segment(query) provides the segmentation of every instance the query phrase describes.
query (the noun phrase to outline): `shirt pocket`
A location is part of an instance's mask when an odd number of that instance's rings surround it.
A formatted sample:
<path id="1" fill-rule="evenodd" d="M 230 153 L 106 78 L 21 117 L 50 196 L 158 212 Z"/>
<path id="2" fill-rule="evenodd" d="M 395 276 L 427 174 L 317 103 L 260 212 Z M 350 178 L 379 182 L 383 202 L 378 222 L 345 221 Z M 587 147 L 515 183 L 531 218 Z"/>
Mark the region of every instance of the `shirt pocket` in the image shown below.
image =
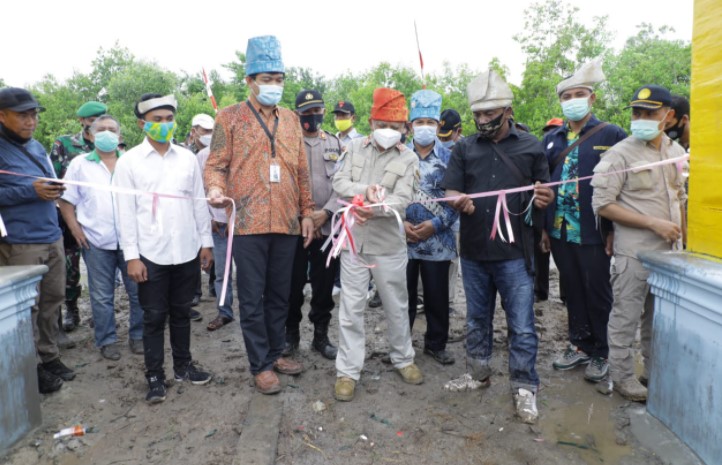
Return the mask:
<path id="1" fill-rule="evenodd" d="M 175 189 L 179 195 L 188 196 L 192 196 L 194 189 L 193 174 L 194 174 L 192 169 L 180 169 L 174 176 L 174 180 L 173 185 Z"/>
<path id="2" fill-rule="evenodd" d="M 386 188 L 393 190 L 398 179 L 403 176 L 405 172 L 407 167 L 405 164 L 398 161 L 391 161 L 385 168 L 383 177 L 380 184 Z"/>
<path id="3" fill-rule="evenodd" d="M 324 165 L 327 178 L 332 178 L 336 171 L 337 161 L 339 158 L 339 154 L 335 152 L 325 152 L 323 155 Z"/>
<path id="4" fill-rule="evenodd" d="M 627 188 L 632 191 L 641 190 L 647 190 L 652 189 L 654 180 L 652 174 L 652 168 L 649 167 L 640 169 L 638 168 L 648 164 L 648 161 L 638 161 L 640 162 L 635 162 L 630 165 L 631 170 L 628 175 L 627 182 Z"/>
<path id="5" fill-rule="evenodd" d="M 359 182 L 364 168 L 365 160 L 362 156 L 357 155 L 352 158 L 352 182 Z"/>

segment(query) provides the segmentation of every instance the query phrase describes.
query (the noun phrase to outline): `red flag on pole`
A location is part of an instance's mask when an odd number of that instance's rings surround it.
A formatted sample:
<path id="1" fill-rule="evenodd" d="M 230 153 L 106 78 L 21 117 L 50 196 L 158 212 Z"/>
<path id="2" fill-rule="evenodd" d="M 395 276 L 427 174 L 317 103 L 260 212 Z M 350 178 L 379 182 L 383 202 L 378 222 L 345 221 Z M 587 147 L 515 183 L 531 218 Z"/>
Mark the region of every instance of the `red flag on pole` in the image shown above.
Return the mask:
<path id="1" fill-rule="evenodd" d="M 425 77 L 424 72 L 424 66 L 422 54 L 420 47 L 418 35 L 418 31 L 417 26 L 415 20 L 414 21 L 415 35 L 419 57 L 421 74 L 422 82 L 422 88 L 425 89 L 426 87 Z"/>
<path id="2" fill-rule="evenodd" d="M 214 97 L 212 93 L 211 84 L 211 83 L 208 78 L 206 72 L 204 68 L 202 68 L 202 75 L 204 83 L 206 88 L 207 94 L 209 98 L 216 113 L 218 112 L 218 106 Z"/>

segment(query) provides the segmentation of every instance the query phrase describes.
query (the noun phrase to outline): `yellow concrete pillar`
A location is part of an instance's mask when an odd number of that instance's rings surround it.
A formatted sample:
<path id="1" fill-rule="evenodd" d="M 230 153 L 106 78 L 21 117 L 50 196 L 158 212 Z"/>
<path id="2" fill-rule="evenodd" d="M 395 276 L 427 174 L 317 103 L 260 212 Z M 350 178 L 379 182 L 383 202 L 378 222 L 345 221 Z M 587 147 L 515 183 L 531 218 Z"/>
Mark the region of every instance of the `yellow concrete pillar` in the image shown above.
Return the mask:
<path id="1" fill-rule="evenodd" d="M 688 247 L 690 251 L 722 258 L 722 45 L 722 0 L 695 0 L 692 51 L 691 122 L 691 151 L 688 211 Z"/>

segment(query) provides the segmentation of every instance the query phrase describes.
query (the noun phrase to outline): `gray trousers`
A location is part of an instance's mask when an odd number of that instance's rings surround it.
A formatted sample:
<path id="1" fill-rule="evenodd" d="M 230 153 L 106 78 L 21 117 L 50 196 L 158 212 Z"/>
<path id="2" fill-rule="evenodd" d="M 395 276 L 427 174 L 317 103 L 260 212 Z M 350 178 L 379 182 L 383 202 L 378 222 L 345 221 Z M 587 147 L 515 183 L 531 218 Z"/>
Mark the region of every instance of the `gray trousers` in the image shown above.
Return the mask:
<path id="1" fill-rule="evenodd" d="M 31 312 L 36 349 L 39 361 L 44 363 L 52 361 L 60 357 L 57 341 L 57 337 L 59 329 L 58 318 L 61 306 L 65 299 L 66 271 L 63 238 L 51 244 L 16 244 L 0 243 L 0 266 L 45 265 L 50 269 L 43 277 L 39 284 L 38 296 Z"/>
<path id="2" fill-rule="evenodd" d="M 608 328 L 609 360 L 610 376 L 613 381 L 618 382 L 631 378 L 635 376 L 634 344 L 637 328 L 641 320 L 641 352 L 644 362 L 644 375 L 648 377 L 647 371 L 651 354 L 651 343 L 654 302 L 647 280 L 649 273 L 638 259 L 617 255 L 611 269 L 611 279 L 614 301 L 609 319 Z"/>
<path id="3" fill-rule="evenodd" d="M 347 377 L 359 381 L 365 358 L 365 338 L 364 315 L 366 305 L 369 279 L 372 275 L 382 300 L 388 327 L 388 337 L 391 361 L 395 368 L 400 369 L 412 364 L 415 354 L 412 345 L 408 312 L 408 297 L 406 280 L 407 252 L 405 248 L 392 255 L 374 255 L 360 254 L 361 259 L 374 268 L 367 268 L 353 259 L 350 253 L 345 251 L 341 255 L 341 277 L 342 287 L 339 314 L 339 345 L 336 361 L 337 377 Z"/>

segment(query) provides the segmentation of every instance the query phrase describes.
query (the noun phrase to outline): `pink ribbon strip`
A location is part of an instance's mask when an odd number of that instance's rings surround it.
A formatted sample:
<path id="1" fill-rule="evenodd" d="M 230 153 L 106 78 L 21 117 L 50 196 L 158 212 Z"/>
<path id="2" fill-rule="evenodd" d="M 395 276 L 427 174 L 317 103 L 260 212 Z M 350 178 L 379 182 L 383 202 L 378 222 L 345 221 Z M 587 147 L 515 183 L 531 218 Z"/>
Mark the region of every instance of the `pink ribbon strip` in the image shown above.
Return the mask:
<path id="1" fill-rule="evenodd" d="M 155 222 L 160 197 L 166 198 L 209 201 L 209 198 L 202 197 L 200 198 L 156 192 L 144 191 L 109 185 L 104 185 L 80 181 L 73 181 L 61 179 L 49 178 L 23 174 L 4 170 L 0 170 L 0 174 L 5 174 L 14 176 L 32 178 L 46 181 L 73 185 L 109 191 L 114 193 L 132 195 L 149 195 L 153 197 L 152 202 L 152 211 L 153 221 Z M 225 302 L 226 289 L 229 277 L 232 241 L 235 223 L 236 209 L 235 202 L 230 198 L 233 207 L 229 221 L 230 231 L 228 235 L 226 261 L 225 266 L 223 286 L 220 298 L 221 303 Z M 7 236 L 7 231 L 0 215 L 0 236 L 3 237 Z"/>

